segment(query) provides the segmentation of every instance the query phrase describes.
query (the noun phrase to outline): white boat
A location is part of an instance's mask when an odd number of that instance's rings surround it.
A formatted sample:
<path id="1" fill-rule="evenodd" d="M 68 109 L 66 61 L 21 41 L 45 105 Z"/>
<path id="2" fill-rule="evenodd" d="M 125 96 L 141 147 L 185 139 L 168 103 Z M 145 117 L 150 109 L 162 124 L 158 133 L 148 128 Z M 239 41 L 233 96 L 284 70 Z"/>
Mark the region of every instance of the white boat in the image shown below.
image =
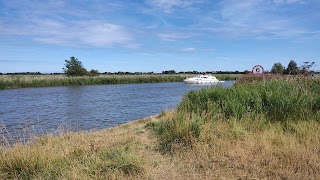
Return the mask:
<path id="1" fill-rule="evenodd" d="M 209 75 L 200 75 L 198 76 L 197 76 L 189 78 L 184 79 L 184 83 L 185 82 L 189 84 L 212 84 L 226 82 L 224 81 L 219 81 L 215 76 Z"/>

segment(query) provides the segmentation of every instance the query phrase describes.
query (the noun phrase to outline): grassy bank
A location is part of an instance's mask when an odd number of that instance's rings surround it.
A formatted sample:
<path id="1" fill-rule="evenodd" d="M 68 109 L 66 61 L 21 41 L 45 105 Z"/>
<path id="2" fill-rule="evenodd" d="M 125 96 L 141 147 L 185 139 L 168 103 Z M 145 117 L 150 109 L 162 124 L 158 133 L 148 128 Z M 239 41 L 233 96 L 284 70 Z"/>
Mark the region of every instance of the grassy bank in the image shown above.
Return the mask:
<path id="1" fill-rule="evenodd" d="M 38 138 L 31 144 L 16 144 L 11 147 L 0 147 L 0 179 L 240 179 L 320 179 L 320 124 L 319 120 L 320 81 L 313 79 L 284 79 L 272 78 L 267 80 L 242 80 L 234 87 L 227 89 L 217 87 L 198 91 L 193 91 L 185 95 L 182 102 L 176 111 L 167 111 L 158 116 L 122 125 L 118 127 L 96 132 L 87 132 L 65 133 L 58 136 L 46 136 Z"/>
<path id="2" fill-rule="evenodd" d="M 182 82 L 184 78 L 188 76 L 193 76 L 191 75 L 104 75 L 89 77 L 91 76 L 69 77 L 62 75 L 4 75 L 0 77 L 0 89 L 24 88 L 29 87 L 41 87 L 64 86 L 89 85 L 114 84 L 144 83 L 149 83 L 172 82 Z M 216 75 L 221 80 L 235 80 L 240 75 Z"/>
<path id="3" fill-rule="evenodd" d="M 281 77 L 269 77 L 265 78 L 255 77 L 245 77 L 245 79 L 239 79 L 235 86 L 227 89 L 218 87 L 196 91 L 192 91 L 185 95 L 176 112 L 166 113 L 160 122 L 151 125 L 157 133 L 161 150 L 170 154 L 181 157 L 184 167 L 200 171 L 203 176 L 211 178 L 225 176 L 246 178 L 271 179 L 320 179 L 320 173 L 320 130 L 320 79 Z M 224 171 L 224 175 L 213 171 Z"/>

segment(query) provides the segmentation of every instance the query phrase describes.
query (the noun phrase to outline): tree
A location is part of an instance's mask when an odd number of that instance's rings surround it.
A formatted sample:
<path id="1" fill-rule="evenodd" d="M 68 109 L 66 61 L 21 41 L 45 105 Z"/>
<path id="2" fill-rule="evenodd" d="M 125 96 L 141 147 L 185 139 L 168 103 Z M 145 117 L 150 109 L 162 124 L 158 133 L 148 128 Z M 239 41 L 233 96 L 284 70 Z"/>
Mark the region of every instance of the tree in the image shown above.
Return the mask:
<path id="1" fill-rule="evenodd" d="M 302 62 L 304 63 L 301 67 L 301 73 L 305 75 L 308 75 L 310 70 L 315 63 L 316 62 L 311 62 L 311 64 L 308 60 L 307 62 Z"/>
<path id="2" fill-rule="evenodd" d="M 299 73 L 299 69 L 296 62 L 293 60 L 292 59 L 289 63 L 287 68 L 286 71 L 287 74 L 293 74 L 294 75 Z"/>
<path id="3" fill-rule="evenodd" d="M 248 70 L 246 70 L 242 73 L 246 74 L 250 74 L 250 71 Z"/>
<path id="4" fill-rule="evenodd" d="M 90 76 L 98 76 L 99 75 L 99 71 L 97 70 L 91 69 L 89 73 Z"/>
<path id="5" fill-rule="evenodd" d="M 167 71 L 162 71 L 162 74 L 176 74 L 175 70 L 165 70 Z"/>
<path id="6" fill-rule="evenodd" d="M 65 68 L 63 68 L 64 72 L 65 73 L 70 76 L 80 76 L 87 75 L 88 72 L 87 71 L 83 66 L 81 60 L 80 62 L 77 58 L 73 57 L 70 57 L 70 60 L 65 60 Z"/>
<path id="7" fill-rule="evenodd" d="M 279 62 L 280 63 L 276 63 L 272 66 L 271 73 L 276 74 L 283 74 L 284 70 L 284 69 L 283 65 Z"/>

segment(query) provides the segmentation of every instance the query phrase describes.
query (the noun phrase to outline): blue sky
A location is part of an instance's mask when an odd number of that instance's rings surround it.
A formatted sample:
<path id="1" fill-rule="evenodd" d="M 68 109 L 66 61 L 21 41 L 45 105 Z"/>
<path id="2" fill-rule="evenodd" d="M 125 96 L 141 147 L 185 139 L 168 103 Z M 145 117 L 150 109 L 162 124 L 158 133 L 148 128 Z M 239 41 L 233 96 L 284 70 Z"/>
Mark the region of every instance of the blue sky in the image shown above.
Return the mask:
<path id="1" fill-rule="evenodd" d="M 300 65 L 305 61 L 314 61 L 316 65 L 313 70 L 319 70 L 320 43 L 320 0 L 170 0 L 45 0 L 0 0 L 0 72 L 40 72 L 44 73 L 61 72 L 64 65 L 64 60 L 73 56 L 79 59 L 88 70 L 95 69 L 101 72 L 115 72 L 120 71 L 141 72 L 160 72 L 164 70 L 189 71 L 236 71 L 251 70 L 254 65 L 259 64 L 270 70 L 273 64 L 279 62 L 286 66 L 292 58 Z"/>

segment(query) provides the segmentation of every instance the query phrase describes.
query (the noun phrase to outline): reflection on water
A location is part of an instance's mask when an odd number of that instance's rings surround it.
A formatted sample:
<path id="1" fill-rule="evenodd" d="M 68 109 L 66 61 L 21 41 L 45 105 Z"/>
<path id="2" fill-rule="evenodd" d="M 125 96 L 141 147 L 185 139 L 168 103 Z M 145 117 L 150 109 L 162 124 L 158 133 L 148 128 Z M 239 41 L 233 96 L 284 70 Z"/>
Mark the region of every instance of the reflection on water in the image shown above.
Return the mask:
<path id="1" fill-rule="evenodd" d="M 157 114 L 166 109 L 174 108 L 181 100 L 182 95 L 191 90 L 195 90 L 208 87 L 209 86 L 186 85 L 188 84 L 180 83 L 131 84 L 113 85 L 79 86 L 56 87 L 44 88 L 32 88 L 5 90 L 0 90 L 0 135 L 8 133 L 15 138 L 22 135 L 24 131 L 31 130 L 37 133 L 55 133 L 61 129 L 82 130 L 100 129 L 113 126 L 133 120 Z M 232 85 L 234 81 L 228 81 L 220 85 L 227 87 Z"/>

